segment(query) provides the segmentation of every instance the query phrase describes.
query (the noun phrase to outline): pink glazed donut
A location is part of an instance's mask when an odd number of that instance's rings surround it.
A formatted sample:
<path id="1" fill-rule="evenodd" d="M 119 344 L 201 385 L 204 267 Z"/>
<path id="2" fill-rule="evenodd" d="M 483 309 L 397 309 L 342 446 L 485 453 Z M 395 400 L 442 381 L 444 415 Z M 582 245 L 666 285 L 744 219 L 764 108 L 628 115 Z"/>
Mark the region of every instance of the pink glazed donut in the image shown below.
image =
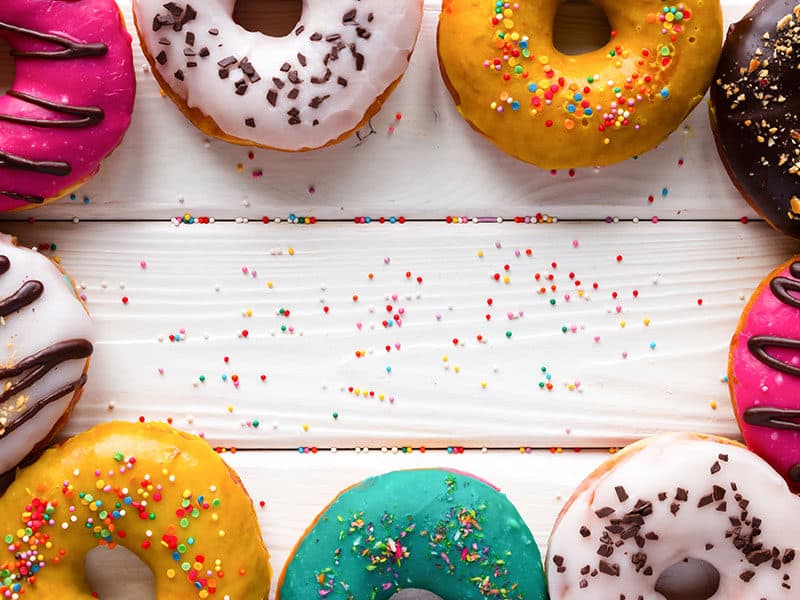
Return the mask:
<path id="1" fill-rule="evenodd" d="M 100 162 L 117 147 L 130 123 L 134 103 L 135 89 L 131 41 L 115 0 L 1 0 L 0 5 L 0 34 L 11 44 L 16 74 L 13 87 L 0 100 L 0 211 L 13 210 L 43 203 L 60 197 L 76 188 L 98 171 Z"/>
<path id="2" fill-rule="evenodd" d="M 729 385 L 733 404 L 746 444 L 775 468 L 796 491 L 800 490 L 800 257 L 795 257 L 770 274 L 758 287 L 744 310 L 731 343 L 729 358 Z"/>

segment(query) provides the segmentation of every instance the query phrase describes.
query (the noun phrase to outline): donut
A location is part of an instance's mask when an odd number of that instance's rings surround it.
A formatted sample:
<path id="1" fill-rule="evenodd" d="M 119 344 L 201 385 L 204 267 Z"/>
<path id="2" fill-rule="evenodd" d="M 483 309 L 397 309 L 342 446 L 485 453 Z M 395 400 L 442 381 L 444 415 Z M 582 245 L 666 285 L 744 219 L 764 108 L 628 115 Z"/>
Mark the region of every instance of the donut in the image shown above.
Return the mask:
<path id="1" fill-rule="evenodd" d="M 760 0 L 743 19 L 730 26 L 710 95 L 710 115 L 718 150 L 731 180 L 751 206 L 774 228 L 800 239 L 800 72 L 797 67 L 797 54 L 800 48 L 800 3 L 796 0 Z"/>
<path id="2" fill-rule="evenodd" d="M 98 171 L 101 161 L 117 147 L 130 123 L 134 103 L 135 89 L 131 41 L 115 0 L 21 0 L 0 2 L 0 34 L 11 46 L 15 64 L 15 78 L 12 88 L 0 98 L 0 211 L 25 208 L 58 198 L 74 190 Z"/>
<path id="3" fill-rule="evenodd" d="M 40 452 L 64 425 L 82 393 L 93 348 L 93 324 L 71 280 L 60 267 L 38 252 L 17 246 L 10 236 L 0 234 L 0 390 L 0 474 L 8 473 L 18 464 Z"/>
<path id="4" fill-rule="evenodd" d="M 233 143 L 290 151 L 310 150 L 341 142 L 374 116 L 402 78 L 416 42 L 422 19 L 422 0 L 391 2 L 383 0 L 303 0 L 303 15 L 292 33 L 280 39 L 245 30 L 233 20 L 235 0 L 207 0 L 193 4 L 158 0 L 134 0 L 134 17 L 143 48 L 157 82 L 189 120 L 207 135 Z"/>
<path id="5" fill-rule="evenodd" d="M 738 443 L 724 438 L 687 433 L 674 433 L 641 440 L 608 459 L 582 482 L 560 513 L 551 536 L 546 561 L 550 600 L 774 600 L 795 598 L 794 580 L 800 576 L 800 560 L 794 561 L 800 527 L 792 517 L 800 508 L 800 500 L 791 493 L 782 479 L 767 463 Z"/>
<path id="6" fill-rule="evenodd" d="M 546 586 L 539 550 L 532 535 L 512 503 L 495 487 L 470 475 L 441 469 L 395 471 L 367 479 L 341 492 L 315 520 L 289 556 L 279 580 L 277 600 L 307 600 L 314 597 L 332 600 L 387 600 L 403 589 L 425 590 L 441 597 L 468 600 L 491 598 L 510 600 L 546 600 Z"/>
<path id="7" fill-rule="evenodd" d="M 790 484 L 795 490 L 800 491 L 800 385 L 800 286 L 800 257 L 795 257 L 772 272 L 758 287 L 744 309 L 731 342 L 729 357 L 728 374 L 729 389 L 737 419 L 747 446 L 771 464 Z"/>
<path id="8" fill-rule="evenodd" d="M 127 548 L 151 569 L 155 578 L 155 597 L 159 600 L 201 598 L 215 598 L 233 600 L 266 600 L 271 580 L 268 558 L 252 503 L 238 477 L 203 439 L 177 431 L 164 424 L 114 422 L 101 424 L 44 453 L 35 464 L 20 471 L 14 483 L 0 499 L 0 535 L 4 535 L 5 549 L 0 551 L 0 598 L 63 598 L 89 600 L 93 597 L 84 573 L 86 553 L 98 546 Z"/>
<path id="9" fill-rule="evenodd" d="M 559 0 L 503 2 L 491 0 L 444 0 L 438 31 L 438 53 L 441 73 L 460 113 L 473 128 L 506 153 L 543 168 L 552 169 L 609 165 L 648 151 L 663 141 L 684 119 L 705 94 L 718 59 L 722 42 L 722 16 L 719 0 L 687 0 L 682 3 L 597 0 L 596 4 L 606 12 L 613 36 L 603 48 L 577 56 L 564 55 L 553 46 L 553 27 Z"/>

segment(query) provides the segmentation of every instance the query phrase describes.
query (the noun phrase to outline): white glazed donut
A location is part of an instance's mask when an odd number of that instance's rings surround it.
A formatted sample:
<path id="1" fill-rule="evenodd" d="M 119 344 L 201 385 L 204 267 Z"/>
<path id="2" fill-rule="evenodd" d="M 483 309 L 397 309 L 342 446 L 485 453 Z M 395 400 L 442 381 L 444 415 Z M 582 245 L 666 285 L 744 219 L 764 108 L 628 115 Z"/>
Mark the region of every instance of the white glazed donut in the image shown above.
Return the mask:
<path id="1" fill-rule="evenodd" d="M 134 0 L 134 16 L 143 48 L 159 83 L 195 125 L 206 133 L 231 142 L 294 151 L 319 148 L 342 140 L 373 115 L 405 72 L 418 35 L 422 17 L 422 0 L 304 0 L 301 20 L 293 32 L 280 39 L 245 30 L 233 20 L 235 0 L 202 0 L 193 4 L 160 0 Z"/>
<path id="2" fill-rule="evenodd" d="M 787 600 L 797 597 L 796 578 L 800 577 L 800 559 L 794 560 L 800 537 L 800 525 L 794 515 L 800 514 L 800 500 L 790 492 L 784 480 L 763 460 L 732 440 L 694 434 L 666 434 L 633 444 L 602 465 L 581 484 L 561 513 L 551 536 L 547 559 L 550 600 Z"/>
<path id="3" fill-rule="evenodd" d="M 0 474 L 7 473 L 35 451 L 40 450 L 64 424 L 85 383 L 89 358 L 92 352 L 93 328 L 91 320 L 70 279 L 48 258 L 32 250 L 16 246 L 12 237 L 0 234 Z"/>

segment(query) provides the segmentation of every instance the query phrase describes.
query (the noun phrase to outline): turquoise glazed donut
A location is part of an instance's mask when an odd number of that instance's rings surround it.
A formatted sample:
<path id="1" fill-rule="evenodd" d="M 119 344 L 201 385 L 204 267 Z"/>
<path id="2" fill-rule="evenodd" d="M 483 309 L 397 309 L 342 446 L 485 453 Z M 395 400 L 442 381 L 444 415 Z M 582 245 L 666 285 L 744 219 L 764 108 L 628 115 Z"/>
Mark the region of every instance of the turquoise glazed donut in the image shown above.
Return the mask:
<path id="1" fill-rule="evenodd" d="M 393 472 L 366 480 L 340 493 L 318 517 L 298 543 L 286 564 L 278 584 L 278 600 L 387 600 L 402 589 L 418 589 L 430 591 L 446 600 L 506 599 L 511 600 L 546 600 L 546 583 L 538 547 L 531 533 L 514 506 L 498 489 L 472 476 L 447 470 L 431 469 Z"/>

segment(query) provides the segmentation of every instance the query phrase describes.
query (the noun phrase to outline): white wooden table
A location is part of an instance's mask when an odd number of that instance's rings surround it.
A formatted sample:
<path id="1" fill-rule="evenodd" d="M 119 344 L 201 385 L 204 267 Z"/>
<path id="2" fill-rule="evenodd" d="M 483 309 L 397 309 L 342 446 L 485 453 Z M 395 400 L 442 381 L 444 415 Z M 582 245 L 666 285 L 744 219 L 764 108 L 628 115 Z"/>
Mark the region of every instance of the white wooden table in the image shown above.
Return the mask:
<path id="1" fill-rule="evenodd" d="M 139 89 L 134 123 L 121 148 L 77 196 L 31 212 L 5 216 L 1 227 L 28 244 L 53 243 L 62 263 L 83 286 L 100 336 L 87 390 L 65 433 L 71 434 L 108 419 L 169 419 L 179 428 L 204 434 L 212 445 L 237 450 L 224 455 L 241 476 L 256 502 L 276 572 L 306 525 L 338 490 L 368 475 L 401 468 L 447 466 L 483 475 L 507 491 L 544 547 L 557 511 L 577 483 L 615 447 L 664 430 L 691 430 L 738 436 L 724 380 L 728 341 L 746 297 L 764 274 L 797 250 L 797 243 L 773 232 L 756 218 L 728 181 L 715 151 L 703 104 L 660 149 L 619 166 L 550 174 L 503 156 L 461 121 L 438 76 L 434 38 L 438 6 L 430 0 L 419 44 L 406 77 L 365 136 L 319 152 L 293 155 L 243 148 L 204 139 L 160 93 L 136 44 Z M 119 568 L 94 579 L 103 599 L 147 598 L 140 568 L 129 573 L 121 586 Z M 738 19 L 749 6 L 738 0 L 726 6 L 726 20 Z"/>

